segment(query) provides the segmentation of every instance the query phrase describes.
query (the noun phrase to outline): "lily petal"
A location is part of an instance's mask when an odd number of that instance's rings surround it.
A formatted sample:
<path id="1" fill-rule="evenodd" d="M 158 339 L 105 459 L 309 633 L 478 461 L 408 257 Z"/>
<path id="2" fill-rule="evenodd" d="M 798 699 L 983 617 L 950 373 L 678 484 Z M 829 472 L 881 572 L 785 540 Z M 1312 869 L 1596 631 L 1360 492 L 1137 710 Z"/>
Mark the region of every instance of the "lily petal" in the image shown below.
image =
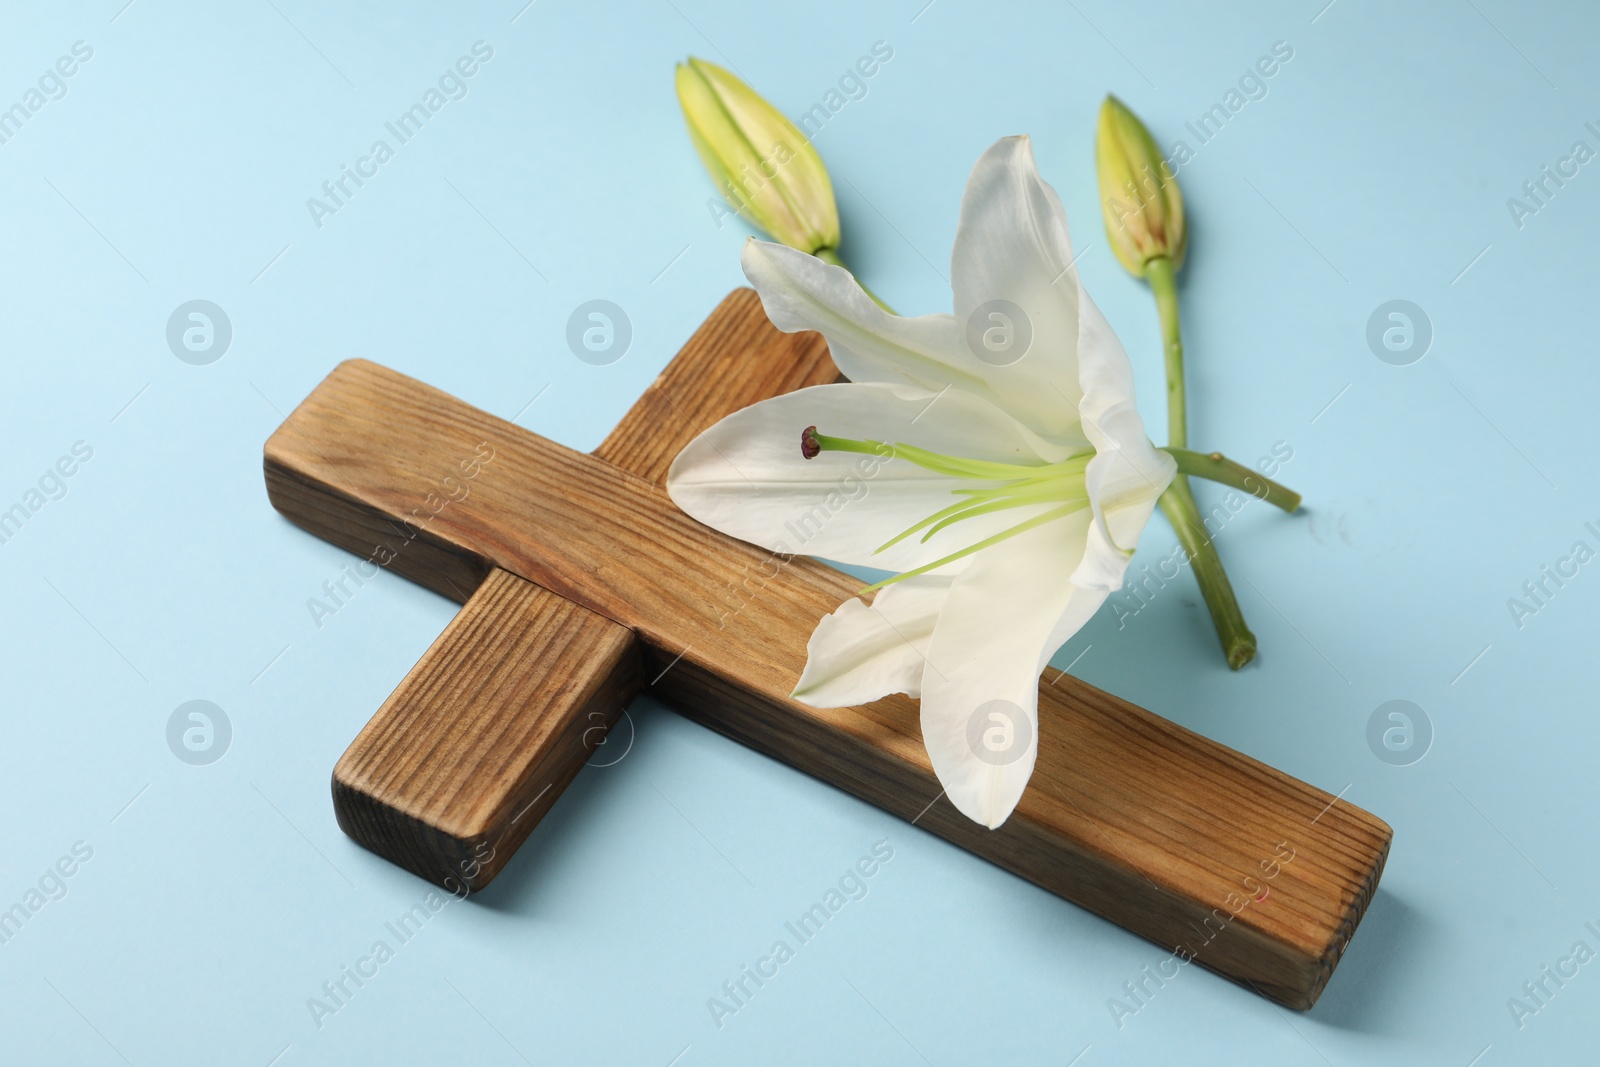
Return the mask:
<path id="1" fill-rule="evenodd" d="M 1009 323 L 1019 344 L 1024 331 L 1032 337 L 1026 352 L 1013 363 L 996 366 L 972 356 L 968 362 L 999 398 L 1002 406 L 1035 431 L 1057 441 L 1080 438 L 1076 411 L 1081 395 L 1077 354 L 1083 340 L 1078 323 L 1080 293 L 1065 213 L 1054 189 L 1040 178 L 1027 136 L 1005 137 L 989 148 L 974 166 L 966 187 L 952 257 L 951 273 L 955 318 L 964 327 L 974 321 L 974 336 L 989 320 L 994 301 L 1006 301 L 1020 308 L 1026 319 Z"/>
<path id="2" fill-rule="evenodd" d="M 1122 345 L 1080 282 L 1078 286 L 1080 315 L 1079 366 L 1082 388 L 1080 407 L 1083 428 L 1097 450 L 1085 474 L 1097 524 L 1083 562 L 1072 577 L 1077 584 L 1112 591 L 1119 587 L 1128 561 L 1158 499 L 1176 475 L 1176 463 L 1169 454 L 1152 446 L 1135 405 L 1131 366 Z"/>
<path id="3" fill-rule="evenodd" d="M 828 341 L 832 358 L 842 373 L 854 383 L 889 382 L 914 385 L 937 392 L 953 386 L 1004 408 L 1004 400 L 991 389 L 983 373 L 989 369 L 966 348 L 964 324 L 948 313 L 908 318 L 889 314 L 868 297 L 849 271 L 784 246 L 752 239 L 746 243 L 742 258 L 744 273 L 760 294 L 767 315 L 777 328 L 786 332 L 819 330 Z"/>
<path id="4" fill-rule="evenodd" d="M 793 695 L 813 707 L 847 707 L 867 703 L 893 693 L 919 697 L 928 648 L 939 613 L 954 579 L 952 575 L 929 574 L 911 578 L 878 591 L 871 605 L 853 597 L 820 621 L 809 642 L 807 663 Z"/>
<path id="5" fill-rule="evenodd" d="M 909 444 L 952 455 L 1014 463 L 1043 463 L 1017 421 L 987 402 L 955 389 L 941 395 L 910 386 L 851 383 L 811 387 L 770 399 L 730 415 L 694 439 L 674 461 L 667 478 L 668 493 L 682 510 L 705 524 L 777 552 L 817 556 L 849 564 L 899 571 L 911 570 L 1008 528 L 1033 513 L 1025 508 L 967 519 L 925 542 L 911 536 L 879 553 L 876 549 L 912 525 L 958 500 L 951 490 L 987 484 L 938 474 L 906 461 L 856 453 L 825 451 L 810 461 L 801 457 L 800 432 L 813 423 L 828 435 Z"/>
<path id="6" fill-rule="evenodd" d="M 921 697 L 921 722 L 924 741 L 934 769 L 950 800 L 964 815 L 991 828 L 1001 825 L 1018 803 L 1032 772 L 1037 750 L 1037 705 L 1039 674 L 1046 659 L 1099 608 L 1109 593 L 1073 585 L 1069 575 L 1083 554 L 1092 522 L 1087 514 L 1080 514 L 1033 529 L 974 557 L 953 584 L 930 641 Z"/>

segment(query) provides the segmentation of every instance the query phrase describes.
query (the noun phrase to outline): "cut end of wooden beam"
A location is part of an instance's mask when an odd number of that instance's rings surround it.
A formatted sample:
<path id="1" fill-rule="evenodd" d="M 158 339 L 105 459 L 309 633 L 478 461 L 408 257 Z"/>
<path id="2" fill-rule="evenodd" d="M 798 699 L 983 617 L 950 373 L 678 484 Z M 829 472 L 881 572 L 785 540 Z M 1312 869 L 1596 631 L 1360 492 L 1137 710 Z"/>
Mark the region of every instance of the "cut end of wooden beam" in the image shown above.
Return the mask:
<path id="1" fill-rule="evenodd" d="M 487 579 L 344 753 L 333 773 L 334 806 L 340 827 L 363 846 L 453 892 L 488 886 L 593 751 L 643 682 L 636 644 L 626 629 L 498 568 Z"/>

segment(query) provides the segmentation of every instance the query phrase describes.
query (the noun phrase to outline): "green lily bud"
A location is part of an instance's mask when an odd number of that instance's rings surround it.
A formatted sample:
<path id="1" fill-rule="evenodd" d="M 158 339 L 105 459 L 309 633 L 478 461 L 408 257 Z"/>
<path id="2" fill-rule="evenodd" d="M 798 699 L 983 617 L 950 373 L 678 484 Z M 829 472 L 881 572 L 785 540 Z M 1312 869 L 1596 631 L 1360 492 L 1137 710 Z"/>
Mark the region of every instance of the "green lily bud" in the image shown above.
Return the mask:
<path id="1" fill-rule="evenodd" d="M 798 128 L 735 75 L 713 64 L 693 57 L 676 68 L 676 89 L 693 142 L 713 180 L 736 212 L 780 243 L 813 254 L 837 248 L 840 238 L 840 225 L 832 186 L 819 154 Z"/>
<path id="2" fill-rule="evenodd" d="M 1150 134 L 1139 118 L 1116 98 L 1108 95 L 1099 114 L 1096 142 L 1096 161 L 1102 211 L 1109 241 L 1118 260 L 1132 273 L 1143 278 L 1149 261 L 1162 257 L 1170 259 L 1174 268 L 1181 265 L 1186 248 L 1187 234 L 1181 194 L 1173 171 L 1164 160 Z"/>

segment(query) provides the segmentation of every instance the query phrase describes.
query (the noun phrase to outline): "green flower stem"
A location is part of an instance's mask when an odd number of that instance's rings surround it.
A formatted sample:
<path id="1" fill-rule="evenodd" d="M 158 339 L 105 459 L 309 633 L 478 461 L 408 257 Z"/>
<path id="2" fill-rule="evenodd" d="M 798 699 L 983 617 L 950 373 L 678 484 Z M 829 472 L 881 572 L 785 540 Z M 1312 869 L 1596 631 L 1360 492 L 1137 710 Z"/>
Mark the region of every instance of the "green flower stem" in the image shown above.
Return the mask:
<path id="1" fill-rule="evenodd" d="M 1178 536 L 1206 602 L 1230 668 L 1238 670 L 1254 659 L 1257 647 L 1256 639 L 1244 619 L 1214 544 L 1199 517 L 1197 508 L 1184 476 L 1180 474 L 1160 498 L 1159 503 Z"/>
<path id="2" fill-rule="evenodd" d="M 1180 460 L 1180 472 L 1158 501 L 1183 546 L 1223 647 L 1229 667 L 1237 671 L 1252 660 L 1256 652 L 1256 640 L 1245 621 L 1230 582 L 1210 536 L 1204 526 Z M 1162 333 L 1167 381 L 1169 444 L 1176 459 L 1179 452 L 1187 452 L 1187 412 L 1179 310 L 1175 276 L 1177 267 L 1169 257 L 1157 257 L 1146 264 L 1145 275 L 1156 301 Z"/>
<path id="3" fill-rule="evenodd" d="M 1176 460 L 1179 471 L 1184 475 L 1203 478 L 1231 486 L 1291 513 L 1298 508 L 1302 500 L 1301 495 L 1245 466 L 1225 457 L 1217 452 L 1206 454 L 1175 447 L 1163 449 Z"/>
<path id="4" fill-rule="evenodd" d="M 1163 256 L 1151 260 L 1146 266 L 1146 277 L 1156 301 L 1162 331 L 1167 383 L 1169 446 L 1182 449 L 1187 447 L 1186 397 L 1178 298 L 1175 279 L 1176 267 L 1171 259 Z"/>
<path id="5" fill-rule="evenodd" d="M 829 264 L 848 269 L 834 248 L 823 248 L 814 252 L 815 257 Z M 892 315 L 897 313 L 863 283 L 857 275 L 852 272 L 856 282 L 866 294 L 886 312 Z"/>

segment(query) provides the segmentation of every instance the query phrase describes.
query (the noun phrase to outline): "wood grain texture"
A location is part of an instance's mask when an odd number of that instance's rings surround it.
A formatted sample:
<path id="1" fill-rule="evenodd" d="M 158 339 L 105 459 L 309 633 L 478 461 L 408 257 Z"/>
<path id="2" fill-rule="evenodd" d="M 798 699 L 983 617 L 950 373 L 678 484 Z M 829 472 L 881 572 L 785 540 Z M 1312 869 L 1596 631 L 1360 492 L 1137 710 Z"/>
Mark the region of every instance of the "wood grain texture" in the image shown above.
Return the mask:
<path id="1" fill-rule="evenodd" d="M 739 289 L 728 295 L 593 454 L 650 482 L 662 484 L 672 461 L 689 440 L 724 417 L 753 403 L 812 385 L 833 383 L 840 377 L 830 357 L 824 337 L 814 332 L 783 334 L 769 322 L 753 289 Z"/>
<path id="2" fill-rule="evenodd" d="M 342 830 L 366 847 L 451 890 L 482 888 L 492 880 L 605 736 L 607 729 L 643 685 L 638 647 L 630 630 L 495 567 L 472 598 L 364 728 L 336 766 L 333 777 L 335 809 Z"/>
<path id="3" fill-rule="evenodd" d="M 482 561 L 450 558 L 425 531 L 424 520 L 469 492 L 482 462 L 475 452 L 465 467 L 416 485 L 413 513 L 398 523 L 374 510 L 339 528 L 339 542 L 466 604 L 345 752 L 333 772 L 334 811 L 341 828 L 362 846 L 454 892 L 486 888 L 564 790 L 641 684 L 640 651 L 630 630 Z M 759 400 L 838 377 L 819 334 L 784 335 L 769 323 L 754 292 L 743 288 L 724 300 L 629 412 L 599 450 L 612 464 L 662 483 L 671 460 L 703 426 Z M 743 353 L 736 365 L 723 358 L 727 350 Z"/>
<path id="4" fill-rule="evenodd" d="M 856 708 L 815 709 L 789 699 L 814 622 L 859 587 L 856 581 L 804 557 L 785 560 L 701 526 L 674 508 L 660 486 L 592 456 L 573 452 L 381 366 L 355 360 L 337 367 L 266 445 L 266 472 L 272 502 L 289 518 L 331 541 L 413 514 L 417 489 L 481 448 L 493 455 L 473 481 L 470 496 L 431 515 L 418 529 L 431 551 L 414 556 L 444 573 L 508 571 L 635 632 L 643 647 L 646 675 L 683 713 L 908 819 L 1170 949 L 1182 947 L 1199 962 L 1292 1007 L 1309 1007 L 1323 987 L 1377 885 L 1392 833 L 1384 823 L 1360 809 L 1068 676 L 1041 685 L 1038 760 L 1033 778 L 1014 815 L 996 832 L 971 824 L 943 800 L 922 746 L 915 701 L 894 697 Z"/>

